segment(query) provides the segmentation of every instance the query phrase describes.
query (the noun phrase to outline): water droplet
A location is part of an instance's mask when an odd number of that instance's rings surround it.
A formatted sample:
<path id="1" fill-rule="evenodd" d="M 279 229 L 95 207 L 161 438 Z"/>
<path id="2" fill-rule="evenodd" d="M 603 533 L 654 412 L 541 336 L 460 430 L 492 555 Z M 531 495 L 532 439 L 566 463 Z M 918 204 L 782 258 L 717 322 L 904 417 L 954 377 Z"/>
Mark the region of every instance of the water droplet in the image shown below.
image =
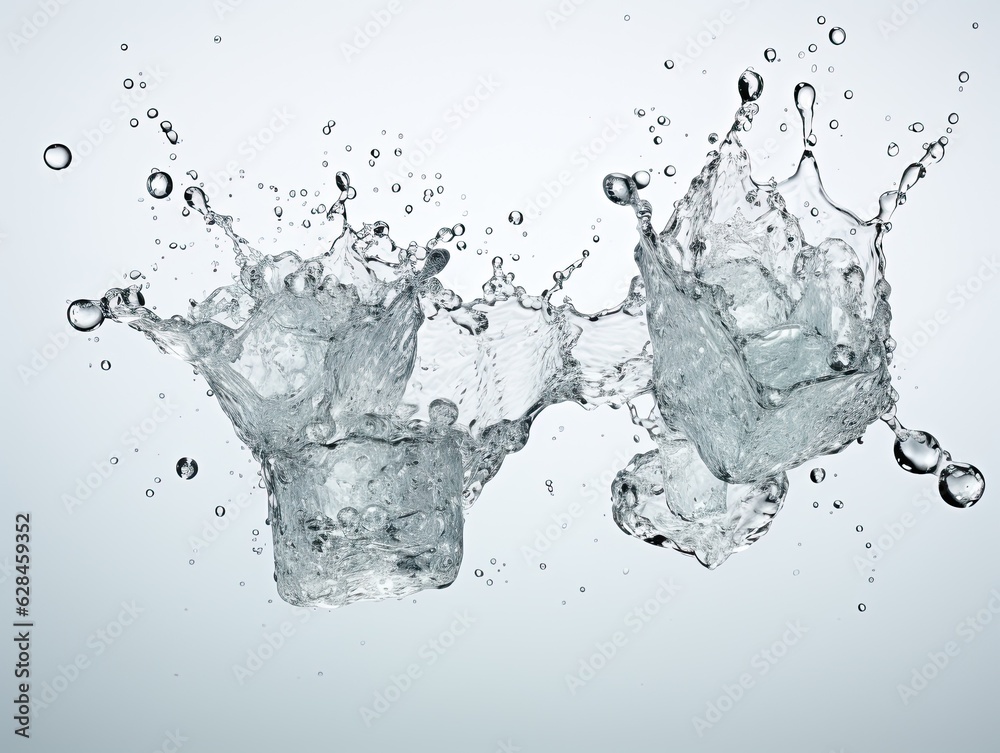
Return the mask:
<path id="1" fill-rule="evenodd" d="M 632 175 L 632 179 L 635 185 L 638 189 L 643 189 L 649 185 L 651 177 L 649 171 L 641 170 L 643 171 L 638 171 Z"/>
<path id="2" fill-rule="evenodd" d="M 863 603 L 859 603 L 858 608 L 859 612 L 865 612 L 866 610 L 866 605 Z"/>
<path id="3" fill-rule="evenodd" d="M 189 480 L 195 477 L 198 472 L 198 464 L 193 458 L 183 457 L 177 461 L 176 466 L 175 466 L 177 475 L 182 479 Z"/>
<path id="4" fill-rule="evenodd" d="M 951 113 L 948 117 L 948 123 L 953 125 L 959 123 L 959 117 L 957 113 Z"/>
<path id="5" fill-rule="evenodd" d="M 585 592 L 585 587 L 581 586 L 579 590 L 581 591 L 579 592 Z"/>
<path id="6" fill-rule="evenodd" d="M 147 489 L 145 493 L 148 498 L 150 498 L 154 496 L 155 492 L 151 489 Z"/>
<path id="7" fill-rule="evenodd" d="M 942 470 L 939 480 L 939 492 L 944 501 L 955 507 L 964 508 L 974 505 L 983 495 L 985 488 L 985 479 L 978 469 L 968 464 L 955 462 L 949 464 Z"/>
<path id="8" fill-rule="evenodd" d="M 796 569 L 792 572 L 793 576 L 797 576 L 800 574 L 800 570 Z"/>
<path id="9" fill-rule="evenodd" d="M 822 482 L 825 478 L 826 474 L 825 469 L 819 467 L 813 468 L 810 472 L 810 477 L 811 481 L 818 484 Z"/>
<path id="10" fill-rule="evenodd" d="M 962 83 L 968 82 L 969 78 L 969 72 L 963 71 L 959 73 L 958 79 Z"/>
<path id="11" fill-rule="evenodd" d="M 122 45 L 121 43 L 121 50 L 123 51 L 127 51 L 128 47 L 128 45 L 123 43 Z"/>
<path id="12" fill-rule="evenodd" d="M 99 302 L 81 299 L 70 304 L 67 311 L 67 318 L 73 328 L 81 332 L 89 332 L 99 327 L 103 322 L 105 317 Z"/>
<path id="13" fill-rule="evenodd" d="M 764 52 L 764 57 L 767 62 L 771 63 L 775 61 L 777 56 L 776 51 L 772 48 L 767 48 Z"/>
<path id="14" fill-rule="evenodd" d="M 842 500 L 834 500 L 833 505 L 834 509 L 841 509 L 845 506 Z"/>
<path id="15" fill-rule="evenodd" d="M 147 110 L 147 117 L 151 119 L 156 119 L 154 118 L 158 117 L 158 112 L 156 108 L 151 108 Z"/>
<path id="16" fill-rule="evenodd" d="M 283 211 L 282 207 L 280 206 L 275 206 L 273 211 L 274 211 L 275 216 L 280 219 L 282 217 Z"/>
<path id="17" fill-rule="evenodd" d="M 673 60 L 666 60 L 664 63 L 665 68 L 669 70 L 674 68 L 674 64 L 675 65 Z"/>
<path id="18" fill-rule="evenodd" d="M 130 126 L 134 128 L 138 126 L 139 122 L 137 118 L 133 118 L 131 119 L 130 120 Z"/>
<path id="19" fill-rule="evenodd" d="M 155 198 L 160 199 L 166 198 L 172 192 L 173 184 L 171 176 L 165 172 L 159 171 L 154 171 L 148 177 L 146 183 L 147 190 L 150 195 Z"/>
<path id="20" fill-rule="evenodd" d="M 401 190 L 401 188 L 400 184 L 396 183 L 394 183 L 391 187 L 392 192 L 397 193 Z"/>
<path id="21" fill-rule="evenodd" d="M 134 83 L 132 79 L 131 78 L 128 78 L 124 79 L 123 84 L 124 88 L 128 89 L 132 89 L 134 85 Z"/>
<path id="22" fill-rule="evenodd" d="M 917 474 L 925 474 L 935 471 L 942 458 L 942 451 L 938 440 L 926 432 L 915 430 L 904 430 L 904 440 L 897 437 L 894 443 L 894 453 L 896 461 L 900 467 L 909 472 Z"/>
<path id="23" fill-rule="evenodd" d="M 215 508 L 215 513 L 217 517 L 222 517 L 224 516 L 226 512 L 225 507 L 224 507 L 220 505 Z"/>
<path id="24" fill-rule="evenodd" d="M 542 562 L 544 563 L 540 563 L 539 567 L 541 570 L 545 570 L 547 567 L 546 563 Z"/>
<path id="25" fill-rule="evenodd" d="M 846 39 L 846 32 L 840 27 L 833 27 L 829 33 L 829 40 L 835 45 L 840 45 L 844 43 Z"/>
<path id="26" fill-rule="evenodd" d="M 459 415 L 459 410 L 456 404 L 449 400 L 442 398 L 438 398 L 431 402 L 428 409 L 430 424 L 438 428 L 443 428 L 454 424 Z"/>
<path id="27" fill-rule="evenodd" d="M 221 43 L 222 39 L 220 35 L 216 35 L 213 40 L 213 42 L 217 44 Z"/>
<path id="28" fill-rule="evenodd" d="M 622 205 L 629 205 L 634 198 L 636 189 L 633 179 L 621 173 L 613 173 L 606 176 L 603 183 L 604 191 L 608 199 L 617 204 Z"/>
<path id="29" fill-rule="evenodd" d="M 484 573 L 482 569 L 475 569 L 474 573 L 476 577 L 483 577 Z"/>
<path id="30" fill-rule="evenodd" d="M 738 81 L 738 88 L 743 104 L 754 101 L 759 98 L 763 90 L 763 80 L 761 76 L 754 71 L 747 69 L 741 75 Z"/>
<path id="31" fill-rule="evenodd" d="M 845 99 L 849 100 L 853 98 L 854 94 L 852 90 L 845 90 L 844 95 Z"/>
<path id="32" fill-rule="evenodd" d="M 523 220 L 523 214 L 518 211 L 512 211 L 509 215 L 508 219 L 510 223 L 514 225 L 518 225 L 522 224 Z"/>
<path id="33" fill-rule="evenodd" d="M 110 462 L 111 465 L 116 465 L 118 462 L 118 458 L 116 457 L 112 457 L 109 462 Z"/>
<path id="34" fill-rule="evenodd" d="M 817 23 L 821 25 L 825 24 L 826 22 L 826 18 L 822 15 L 817 18 Z"/>
<path id="35" fill-rule="evenodd" d="M 813 507 L 818 509 L 819 505 L 819 503 L 818 501 L 814 501 L 813 503 Z"/>
<path id="36" fill-rule="evenodd" d="M 68 147 L 62 144 L 56 143 L 50 145 L 44 150 L 43 159 L 46 165 L 53 170 L 62 170 L 69 166 L 72 160 L 72 155 Z"/>
<path id="37" fill-rule="evenodd" d="M 830 121 L 829 125 L 832 130 L 835 130 L 839 128 L 839 123 L 840 122 L 835 119 L 834 119 Z"/>
<path id="38" fill-rule="evenodd" d="M 109 371 L 111 367 L 111 362 L 108 360 L 102 360 L 100 364 L 101 369 L 107 371 Z"/>
<path id="39" fill-rule="evenodd" d="M 887 148 L 887 152 L 888 156 L 893 157 L 897 156 L 899 152 L 899 147 L 895 142 L 891 142 Z"/>

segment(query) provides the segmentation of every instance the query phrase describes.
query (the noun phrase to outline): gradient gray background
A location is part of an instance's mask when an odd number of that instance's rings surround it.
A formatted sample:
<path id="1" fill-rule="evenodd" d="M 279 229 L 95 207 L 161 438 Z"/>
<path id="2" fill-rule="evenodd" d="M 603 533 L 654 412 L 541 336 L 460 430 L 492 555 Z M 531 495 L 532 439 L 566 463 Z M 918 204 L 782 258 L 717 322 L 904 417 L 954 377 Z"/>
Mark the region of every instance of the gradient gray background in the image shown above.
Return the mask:
<path id="1" fill-rule="evenodd" d="M 398 1 L 399 13 L 349 61 L 342 49 L 385 3 L 69 2 L 49 16 L 40 1 L 5 5 L 0 146 L 4 175 L 0 243 L 5 262 L 4 457 L 0 561 L 13 560 L 13 513 L 28 509 L 33 519 L 33 687 L 36 693 L 82 653 L 90 663 L 33 721 L 30 742 L 13 737 L 10 703 L 0 733 L 2 750 L 171 751 L 263 750 L 579 751 L 662 750 L 874 751 L 995 750 L 994 706 L 1000 635 L 995 619 L 965 644 L 955 626 L 988 606 L 998 575 L 995 355 L 998 281 L 980 276 L 976 294 L 959 306 L 956 296 L 994 255 L 998 42 L 996 5 L 968 2 L 499 3 L 491 5 Z M 148 275 L 147 300 L 166 316 L 230 278 L 232 254 L 179 209 L 187 169 L 207 180 L 231 161 L 244 171 L 212 205 L 240 218 L 239 230 L 264 250 L 319 251 L 316 234 L 287 226 L 311 215 L 288 208 L 279 234 L 266 187 L 320 189 L 329 203 L 334 169 L 347 169 L 360 193 L 350 208 L 353 221 L 386 219 L 398 241 L 428 239 L 440 226 L 465 221 L 469 246 L 442 277 L 467 297 L 489 276 L 489 257 L 500 252 L 526 288 L 539 290 L 584 247 L 594 252 L 567 290 L 581 310 L 615 303 L 633 274 L 634 216 L 604 200 L 599 181 L 609 171 L 654 170 L 648 190 L 658 227 L 702 163 L 710 131 L 724 132 L 738 103 L 735 80 L 748 64 L 766 76 L 761 112 L 745 144 L 772 153 L 756 167 L 757 178 L 787 175 L 799 155 L 792 87 L 803 78 L 818 85 L 818 156 L 830 196 L 865 217 L 953 110 L 961 116 L 945 158 L 912 193 L 886 242 L 896 339 L 923 344 L 896 372 L 903 423 L 933 432 L 958 459 L 975 462 L 989 479 L 986 497 L 974 510 L 956 511 L 937 500 L 932 481 L 897 469 L 887 428 L 874 425 L 862 445 L 790 472 L 791 492 L 769 535 L 716 571 L 620 534 L 610 518 L 609 482 L 633 453 L 650 449 L 623 412 L 560 405 L 543 413 L 525 450 L 511 457 L 467 517 L 463 573 L 447 590 L 327 612 L 292 609 L 275 596 L 265 502 L 253 462 L 198 377 L 127 328 L 106 325 L 94 340 L 76 333 L 37 375 L 24 376 L 36 352 L 64 332 L 66 300 L 99 294 L 133 267 Z M 413 179 L 395 196 L 384 171 L 397 144 L 409 153 L 437 127 L 447 134 L 420 172 L 444 174 L 443 181 Z M 952 639 L 961 650 L 918 697 L 902 704 L 896 687 Z M 414 662 L 423 674 L 370 726 L 359 712 Z M 526 208 L 562 170 L 572 178 L 541 220 L 509 226 L 507 212 Z M 571 693 L 566 679 L 618 630 L 628 639 L 585 686 Z M 692 723 L 745 672 L 755 684 L 701 737 Z M 855 564 L 870 542 L 904 519 L 913 523 L 875 565 L 874 584 Z M 62 499 L 111 455 L 122 460 L 88 500 L 68 513 Z M 523 551 L 576 502 L 584 512 L 550 541 L 543 572 Z M 256 673 L 240 682 L 232 670 L 283 626 L 293 632 Z M 679 592 L 637 633 L 625 621 L 667 579 Z M 808 630 L 764 676 L 756 658 L 796 620 Z M 500 84 L 457 129 L 446 111 L 474 92 L 480 75 Z M 457 612 L 475 621 L 435 663 L 426 663 L 428 641 L 448 630 Z M 121 436 L 168 401 L 177 407 L 134 452 Z M 292 116 L 288 126 L 251 159 L 240 144 L 267 127 L 276 108 Z M 143 184 L 153 166 L 171 170 L 178 185 L 170 202 L 151 202 Z M 14 697 L 12 627 L 0 630 L 0 697 Z M 43 167 L 41 150 L 53 141 L 73 147 L 75 164 L 61 175 Z M 575 159 L 611 118 L 625 127 L 594 162 Z M 216 504 L 228 505 L 228 528 L 195 555 L 188 541 L 213 522 Z M 116 621 L 124 601 L 144 611 L 98 654 L 98 632 Z M 715 21 L 719 31 L 687 66 L 663 69 Z M 183 142 L 172 149 L 144 113 L 150 105 L 173 123 Z M 123 78 L 152 80 L 144 101 L 121 106 Z M 13 615 L 13 576 L 0 571 L 0 625 Z M 172 469 L 182 455 L 199 460 L 198 478 L 181 482 Z M 47 20 L 22 47 L 10 41 L 37 12 Z M 673 120 L 656 147 L 647 129 L 661 113 Z M 929 339 L 917 335 L 939 309 L 948 321 Z M 440 207 L 420 201 L 422 189 L 445 184 Z M 834 48 L 825 37 L 834 24 L 847 29 L 847 43 Z M 112 124 L 96 146 L 79 148 L 105 118 Z M 814 464 L 828 470 L 821 486 L 806 478 Z M 761 52 L 771 45 L 783 61 L 767 65 Z M 236 515 L 236 497 L 252 490 L 251 502 Z M 384 154 L 375 170 L 366 164 L 373 146 Z M 972 77 L 960 94 L 959 70 Z"/>

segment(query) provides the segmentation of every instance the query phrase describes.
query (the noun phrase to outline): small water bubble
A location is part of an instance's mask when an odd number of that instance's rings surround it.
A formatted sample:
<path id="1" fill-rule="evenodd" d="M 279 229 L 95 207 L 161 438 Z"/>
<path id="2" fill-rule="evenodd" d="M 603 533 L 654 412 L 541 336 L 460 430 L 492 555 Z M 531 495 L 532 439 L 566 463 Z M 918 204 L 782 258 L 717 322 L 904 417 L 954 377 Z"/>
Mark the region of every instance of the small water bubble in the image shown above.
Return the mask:
<path id="1" fill-rule="evenodd" d="M 175 467 L 177 475 L 182 479 L 187 480 L 194 478 L 197 474 L 199 469 L 198 464 L 194 459 L 187 457 L 182 457 L 177 462 Z"/>
<path id="2" fill-rule="evenodd" d="M 217 44 L 221 43 L 222 39 L 220 35 L 215 35 L 213 41 Z"/>
<path id="3" fill-rule="evenodd" d="M 218 517 L 222 517 L 224 516 L 226 512 L 225 507 L 224 507 L 220 505 L 215 508 L 215 515 Z"/>
<path id="4" fill-rule="evenodd" d="M 897 156 L 899 152 L 899 147 L 895 142 L 891 142 L 887 148 L 887 152 L 888 156 L 893 157 Z"/>
<path id="5" fill-rule="evenodd" d="M 413 209 L 412 205 L 406 205 L 404 209 L 407 214 L 408 214 L 412 213 Z"/>
<path id="6" fill-rule="evenodd" d="M 130 126 L 134 128 L 139 126 L 139 122 L 137 118 L 133 118 L 128 122 L 130 122 Z"/>
<path id="7" fill-rule="evenodd" d="M 813 507 L 818 509 L 819 505 L 819 503 L 818 501 L 814 501 L 813 503 Z"/>
<path id="8" fill-rule="evenodd" d="M 974 505 L 982 496 L 985 489 L 985 479 L 978 469 L 969 464 L 954 462 L 947 465 L 942 471 L 939 478 L 939 492 L 944 501 L 953 507 L 964 508 Z"/>
<path id="9" fill-rule="evenodd" d="M 664 63 L 665 68 L 669 70 L 674 68 L 675 65 L 673 60 L 666 60 Z"/>
<path id="10" fill-rule="evenodd" d="M 586 591 L 585 587 L 581 586 L 579 590 L 580 590 L 581 593 Z"/>
<path id="11" fill-rule="evenodd" d="M 811 54 L 812 53 L 816 52 L 818 48 L 816 44 L 811 44 L 808 46 L 808 50 Z"/>
<path id="12" fill-rule="evenodd" d="M 522 224 L 523 220 L 523 214 L 518 211 L 511 211 L 508 217 L 509 222 L 514 225 L 518 225 Z"/>
<path id="13" fill-rule="evenodd" d="M 62 170 L 69 166 L 72 160 L 72 154 L 69 148 L 62 144 L 56 143 L 48 146 L 43 153 L 43 159 L 45 164 L 50 168 L 54 170 Z"/>
<path id="14" fill-rule="evenodd" d="M 846 40 L 846 32 L 840 27 L 833 27 L 829 33 L 829 40 L 835 45 L 842 45 Z"/>
<path id="15" fill-rule="evenodd" d="M 101 369 L 105 371 L 109 371 L 111 368 L 111 362 L 108 360 L 102 360 L 100 364 Z"/>
<path id="16" fill-rule="evenodd" d="M 863 603 L 859 603 L 858 605 L 858 609 L 861 613 L 866 611 L 866 605 Z"/>
<path id="17" fill-rule="evenodd" d="M 116 465 L 118 462 L 118 458 L 116 457 L 111 457 L 109 462 L 110 462 L 111 465 Z"/>
<path id="18" fill-rule="evenodd" d="M 635 172 L 632 176 L 632 179 L 635 185 L 639 189 L 643 189 L 649 185 L 651 177 L 649 172 L 644 170 Z"/>
<path id="19" fill-rule="evenodd" d="M 483 577 L 484 573 L 482 569 L 475 569 L 474 573 L 476 577 Z"/>
<path id="20" fill-rule="evenodd" d="M 273 211 L 274 211 L 275 216 L 280 219 L 281 218 L 283 214 L 283 210 L 281 206 L 275 206 Z"/>
<path id="21" fill-rule="evenodd" d="M 830 121 L 829 125 L 832 130 L 835 130 L 839 128 L 839 121 L 835 119 L 834 119 Z"/>
<path id="22" fill-rule="evenodd" d="M 948 123 L 953 125 L 959 123 L 959 118 L 958 114 L 953 112 L 948 117 Z"/>
<path id="23" fill-rule="evenodd" d="M 147 117 L 151 119 L 155 119 L 159 114 L 157 108 L 151 108 L 147 110 Z"/>
<path id="24" fill-rule="evenodd" d="M 842 500 L 834 500 L 833 505 L 834 509 L 841 509 L 845 506 Z"/>
<path id="25" fill-rule="evenodd" d="M 122 45 L 121 43 L 121 50 L 123 51 L 127 51 L 128 49 L 128 45 L 123 43 Z"/>
<path id="26" fill-rule="evenodd" d="M 958 80 L 962 83 L 968 82 L 969 78 L 969 73 L 965 71 L 961 71 L 958 76 Z"/>
<path id="27" fill-rule="evenodd" d="M 675 166 L 671 165 L 667 165 L 664 169 L 664 173 L 667 177 L 671 177 L 676 175 L 676 170 Z"/>
<path id="28" fill-rule="evenodd" d="M 147 192 L 153 197 L 159 199 L 166 198 L 172 192 L 173 186 L 173 182 L 171 177 L 168 173 L 161 171 L 154 171 L 148 177 L 146 183 Z"/>
<path id="29" fill-rule="evenodd" d="M 925 126 L 920 122 L 918 121 L 911 124 L 908 128 L 910 131 L 918 133 L 923 132 Z"/>
<path id="30" fill-rule="evenodd" d="M 856 531 L 859 532 L 863 532 L 863 530 L 864 530 L 862 525 L 858 525 L 857 527 L 856 525 Z"/>
<path id="31" fill-rule="evenodd" d="M 636 188 L 633 179 L 621 173 L 613 173 L 606 176 L 603 183 L 604 192 L 608 199 L 617 204 L 622 205 L 629 205 L 633 200 Z"/>
<path id="32" fill-rule="evenodd" d="M 767 48 L 764 52 L 764 57 L 767 62 L 772 63 L 776 60 L 777 56 L 776 50 L 773 48 Z"/>
<path id="33" fill-rule="evenodd" d="M 132 89 L 134 85 L 134 81 L 130 78 L 127 78 L 123 80 L 123 85 L 125 89 Z"/>
<path id="34" fill-rule="evenodd" d="M 821 25 L 825 24 L 826 22 L 826 18 L 822 15 L 817 18 L 817 23 Z"/>
<path id="35" fill-rule="evenodd" d="M 149 498 L 153 497 L 155 493 L 152 489 L 147 489 L 145 493 L 145 495 Z"/>
<path id="36" fill-rule="evenodd" d="M 814 207 L 810 210 L 810 215 L 814 217 L 818 216 L 819 212 L 818 208 Z"/>
<path id="37" fill-rule="evenodd" d="M 545 570 L 547 567 L 546 562 L 545 564 L 544 562 L 539 565 L 540 570 Z"/>
<path id="38" fill-rule="evenodd" d="M 845 90 L 844 95 L 845 99 L 849 99 L 848 100 L 852 99 L 854 95 L 853 91 L 848 89 L 849 90 Z"/>
<path id="39" fill-rule="evenodd" d="M 810 477 L 811 481 L 818 484 L 822 482 L 825 478 L 826 474 L 825 469 L 819 467 L 813 468 L 810 472 Z"/>
<path id="40" fill-rule="evenodd" d="M 396 183 L 392 184 L 391 189 L 393 193 L 398 193 L 401 189 L 401 187 L 399 183 Z"/>

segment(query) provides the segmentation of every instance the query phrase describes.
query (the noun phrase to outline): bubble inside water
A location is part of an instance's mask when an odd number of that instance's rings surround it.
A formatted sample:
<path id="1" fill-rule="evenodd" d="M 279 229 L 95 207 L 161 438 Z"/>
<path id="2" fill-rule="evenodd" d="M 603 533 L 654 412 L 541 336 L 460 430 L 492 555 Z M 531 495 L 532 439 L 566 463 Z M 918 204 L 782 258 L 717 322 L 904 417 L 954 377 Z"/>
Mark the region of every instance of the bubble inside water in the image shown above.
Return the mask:
<path id="1" fill-rule="evenodd" d="M 72 155 L 68 147 L 62 144 L 56 143 L 49 146 L 44 150 L 43 157 L 45 164 L 50 168 L 54 170 L 62 170 L 69 166 L 72 160 Z"/>
<path id="2" fill-rule="evenodd" d="M 189 480 L 195 477 L 198 472 L 198 464 L 194 459 L 187 457 L 183 457 L 178 460 L 175 467 L 177 475 L 182 479 Z"/>

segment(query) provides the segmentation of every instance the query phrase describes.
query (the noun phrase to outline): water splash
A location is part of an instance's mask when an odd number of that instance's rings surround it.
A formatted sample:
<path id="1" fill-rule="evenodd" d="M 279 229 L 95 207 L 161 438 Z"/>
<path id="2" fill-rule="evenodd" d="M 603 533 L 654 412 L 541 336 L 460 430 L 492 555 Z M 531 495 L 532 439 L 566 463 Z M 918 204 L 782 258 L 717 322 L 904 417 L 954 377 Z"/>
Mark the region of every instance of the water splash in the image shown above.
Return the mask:
<path id="1" fill-rule="evenodd" d="M 466 302 L 438 279 L 451 257 L 445 245 L 465 233 L 464 225 L 444 227 L 425 244 L 397 245 L 384 221 L 351 227 L 346 206 L 356 193 L 346 172 L 337 173 L 338 196 L 325 215 L 336 237 L 326 252 L 307 260 L 290 251 L 276 256 L 264 255 L 233 230 L 233 217 L 216 212 L 199 186 L 184 189 L 185 204 L 231 242 L 238 269 L 237 280 L 192 304 L 187 315 L 162 319 L 146 306 L 139 286 L 109 290 L 99 301 L 76 300 L 67 311 L 70 322 L 83 332 L 95 329 L 106 317 L 144 333 L 161 349 L 193 365 L 260 464 L 268 493 L 279 595 L 293 604 L 337 606 L 360 600 L 402 596 L 424 588 L 447 586 L 456 578 L 463 555 L 463 515 L 509 454 L 525 446 L 532 421 L 549 404 L 570 400 L 589 408 L 628 400 L 651 389 L 641 281 L 636 277 L 624 302 L 605 311 L 587 315 L 553 299 L 589 254 L 553 274 L 553 284 L 539 295 L 528 294 L 497 256 L 479 297 Z M 177 469 L 182 478 L 191 478 L 197 465 L 183 457 Z"/>
<path id="2" fill-rule="evenodd" d="M 784 472 L 820 455 L 838 452 L 861 436 L 868 425 L 883 417 L 897 433 L 896 457 L 905 456 L 915 472 L 938 471 L 940 493 L 949 504 L 968 507 L 980 497 L 985 485 L 978 470 L 924 456 L 941 450 L 926 441 L 917 453 L 915 436 L 894 422 L 896 393 L 891 386 L 888 368 L 895 344 L 889 334 L 890 312 L 882 242 L 894 213 L 931 164 L 943 158 L 947 137 L 929 143 L 923 156 L 905 169 L 898 188 L 880 196 L 878 216 L 865 222 L 827 196 L 812 149 L 818 143 L 813 128 L 814 88 L 806 82 L 795 86 L 794 101 L 801 118 L 803 149 L 797 171 L 783 182 L 756 183 L 740 134 L 750 129 L 764 81 L 750 69 L 738 79 L 741 104 L 731 128 L 678 203 L 663 232 L 653 231 L 651 204 L 639 197 L 640 184 L 622 173 L 606 176 L 603 189 L 613 203 L 632 206 L 638 218 L 640 242 L 634 253 L 645 283 L 653 361 L 653 387 L 658 409 L 657 451 L 635 457 L 614 483 L 614 514 L 621 529 L 647 541 L 693 553 L 710 568 L 762 535 L 788 488 Z"/>

